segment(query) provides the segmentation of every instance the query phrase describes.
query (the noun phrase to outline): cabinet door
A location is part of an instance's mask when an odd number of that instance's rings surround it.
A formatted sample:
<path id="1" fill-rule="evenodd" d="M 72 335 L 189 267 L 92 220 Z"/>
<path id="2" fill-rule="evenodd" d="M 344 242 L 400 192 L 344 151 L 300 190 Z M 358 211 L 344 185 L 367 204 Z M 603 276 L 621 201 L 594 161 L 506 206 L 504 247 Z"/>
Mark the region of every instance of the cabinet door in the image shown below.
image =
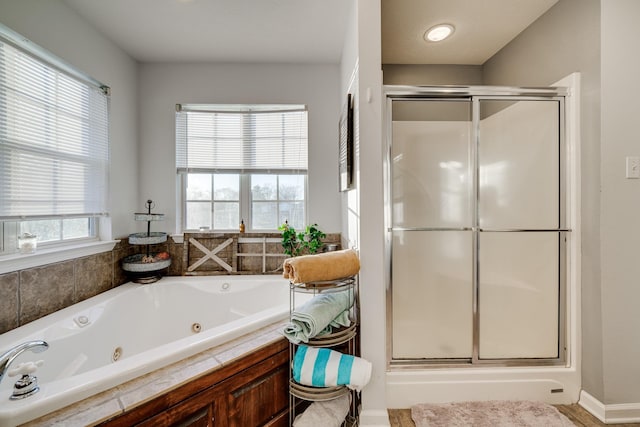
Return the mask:
<path id="1" fill-rule="evenodd" d="M 215 425 L 214 420 L 214 401 L 218 393 L 213 387 L 201 392 L 184 401 L 165 410 L 137 425 L 141 427 L 157 427 L 161 426 L 172 427 L 212 427 Z"/>
<path id="2" fill-rule="evenodd" d="M 185 418 L 172 424 L 173 427 L 209 427 L 213 426 L 212 408 L 211 405 L 207 405 L 207 406 L 198 411 L 194 413 L 189 415 Z"/>
<path id="3" fill-rule="evenodd" d="M 289 358 L 288 351 L 282 351 L 273 357 L 257 364 L 235 376 L 227 389 L 228 393 L 226 398 L 228 427 L 288 426 L 288 402 Z"/>

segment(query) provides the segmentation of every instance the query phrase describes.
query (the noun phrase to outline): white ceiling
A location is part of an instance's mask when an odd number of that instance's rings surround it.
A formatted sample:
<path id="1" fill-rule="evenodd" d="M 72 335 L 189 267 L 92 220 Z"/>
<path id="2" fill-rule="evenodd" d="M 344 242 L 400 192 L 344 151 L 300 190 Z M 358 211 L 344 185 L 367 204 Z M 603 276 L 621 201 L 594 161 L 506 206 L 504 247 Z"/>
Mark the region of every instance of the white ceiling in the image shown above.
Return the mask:
<path id="1" fill-rule="evenodd" d="M 142 62 L 241 62 L 300 63 L 339 63 L 344 40 L 354 0 L 64 0 L 64 2 L 135 59 Z M 559 0 L 382 0 L 383 64 L 482 64 Z M 455 24 L 456 30 L 452 38 L 440 44 L 428 44 L 421 39 L 426 29 L 439 22 Z"/>
<path id="2" fill-rule="evenodd" d="M 74 9 L 107 37 L 137 60 L 144 62 L 258 62 L 339 63 L 352 1 L 348 0 L 63 0 L 67 5 Z"/>

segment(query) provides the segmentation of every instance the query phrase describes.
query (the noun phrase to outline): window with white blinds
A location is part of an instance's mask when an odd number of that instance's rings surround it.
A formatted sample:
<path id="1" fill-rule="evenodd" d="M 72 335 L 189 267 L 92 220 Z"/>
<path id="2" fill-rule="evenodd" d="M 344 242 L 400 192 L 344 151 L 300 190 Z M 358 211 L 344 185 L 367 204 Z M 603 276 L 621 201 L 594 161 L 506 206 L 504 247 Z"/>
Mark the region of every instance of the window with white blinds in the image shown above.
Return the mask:
<path id="1" fill-rule="evenodd" d="M 221 171 L 250 172 L 273 171 L 307 172 L 307 114 L 306 107 L 302 105 L 178 105 L 176 116 L 176 163 L 179 172 L 205 171 L 210 172 Z"/>
<path id="2" fill-rule="evenodd" d="M 19 236 L 26 235 L 37 238 L 38 246 L 53 246 L 70 242 L 91 241 L 97 239 L 97 217 L 107 215 L 107 204 L 109 156 L 108 125 L 108 88 L 0 23 L 0 255 L 18 252 Z"/>
<path id="3" fill-rule="evenodd" d="M 92 217 L 106 214 L 109 158 L 107 89 L 73 77 L 38 56 L 20 49 L 0 37 L 0 221 Z"/>
<path id="4" fill-rule="evenodd" d="M 224 230 L 237 230 L 240 220 L 245 224 L 247 231 L 274 231 L 285 221 L 295 227 L 302 228 L 306 221 L 306 207 L 308 151 L 308 136 L 307 111 L 305 105 L 178 105 L 176 116 L 176 168 L 180 179 L 182 223 L 183 230 L 203 229 Z"/>

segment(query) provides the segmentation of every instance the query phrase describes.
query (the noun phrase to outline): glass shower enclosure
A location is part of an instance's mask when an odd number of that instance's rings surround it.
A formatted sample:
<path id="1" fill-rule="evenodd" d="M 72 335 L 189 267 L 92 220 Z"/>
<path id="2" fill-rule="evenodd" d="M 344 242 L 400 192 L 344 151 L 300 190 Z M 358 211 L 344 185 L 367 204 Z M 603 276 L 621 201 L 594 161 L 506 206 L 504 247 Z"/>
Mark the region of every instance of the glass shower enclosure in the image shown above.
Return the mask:
<path id="1" fill-rule="evenodd" d="M 387 248 L 390 268 L 388 294 L 388 359 L 391 366 L 555 365 L 564 363 L 566 356 L 565 330 L 566 246 L 567 227 L 566 202 L 566 153 L 564 133 L 564 94 L 561 89 L 462 88 L 386 87 L 387 162 L 386 191 Z"/>

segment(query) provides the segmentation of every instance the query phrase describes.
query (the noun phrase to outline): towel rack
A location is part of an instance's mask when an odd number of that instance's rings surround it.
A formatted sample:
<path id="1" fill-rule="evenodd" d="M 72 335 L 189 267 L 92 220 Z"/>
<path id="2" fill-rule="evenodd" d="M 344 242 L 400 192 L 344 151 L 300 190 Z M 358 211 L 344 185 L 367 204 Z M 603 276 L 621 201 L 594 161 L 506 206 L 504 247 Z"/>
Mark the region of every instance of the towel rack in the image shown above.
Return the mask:
<path id="1" fill-rule="evenodd" d="M 304 345 L 310 347 L 325 347 L 335 349 L 343 353 L 358 356 L 360 351 L 358 335 L 359 327 L 359 306 L 358 279 L 356 275 L 330 281 L 299 283 L 290 283 L 290 319 L 296 307 L 296 296 L 300 294 L 310 294 L 314 296 L 324 293 L 339 292 L 343 291 L 352 293 L 353 304 L 350 310 L 351 325 L 347 327 L 342 327 L 328 334 L 311 338 L 305 343 L 295 344 L 290 342 L 289 349 L 290 365 L 292 366 L 293 358 L 299 345 Z M 358 425 L 358 418 L 360 402 L 360 393 L 345 386 L 329 387 L 313 387 L 297 383 L 293 378 L 292 369 L 289 369 L 289 425 L 292 426 L 296 416 L 301 414 L 312 402 L 326 401 L 338 398 L 350 393 L 350 405 L 348 414 L 342 425 L 344 427 L 354 427 Z"/>

